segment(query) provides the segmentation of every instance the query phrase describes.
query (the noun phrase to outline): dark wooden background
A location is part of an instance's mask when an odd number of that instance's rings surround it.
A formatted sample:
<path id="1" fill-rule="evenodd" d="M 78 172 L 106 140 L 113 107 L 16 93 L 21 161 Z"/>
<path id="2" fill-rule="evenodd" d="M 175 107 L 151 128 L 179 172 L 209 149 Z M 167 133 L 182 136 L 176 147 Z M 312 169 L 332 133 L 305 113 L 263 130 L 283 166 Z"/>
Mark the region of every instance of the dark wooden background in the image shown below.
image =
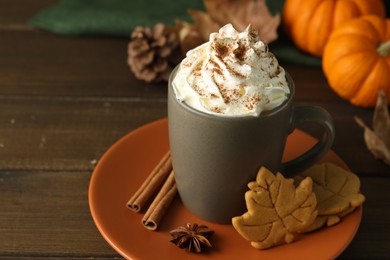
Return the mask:
<path id="1" fill-rule="evenodd" d="M 19 259 L 23 258 L 56 259 L 72 258 L 79 259 L 108 259 L 121 258 L 103 239 L 94 224 L 88 206 L 88 187 L 90 178 L 96 162 L 113 143 L 127 133 L 144 124 L 166 116 L 166 84 L 146 84 L 135 79 L 127 67 L 126 60 L 128 39 L 120 38 L 86 37 L 82 38 L 62 37 L 28 27 L 25 22 L 42 8 L 56 1 L 46 0 L 34 1 L 22 0 L 4 1 L 0 2 L 0 259 Z M 335 119 L 337 133 L 333 149 L 361 179 L 363 193 L 366 197 L 361 225 L 355 238 L 340 258 L 390 258 L 390 167 L 372 157 L 364 145 L 363 130 L 352 120 L 355 115 L 363 118 L 367 124 L 371 124 L 373 110 L 354 107 L 334 94 L 328 86 L 321 69 L 294 65 L 280 61 L 296 82 L 296 101 L 298 105 L 318 105 L 327 109 Z M 316 136 L 317 130 L 308 125 L 303 129 Z"/>

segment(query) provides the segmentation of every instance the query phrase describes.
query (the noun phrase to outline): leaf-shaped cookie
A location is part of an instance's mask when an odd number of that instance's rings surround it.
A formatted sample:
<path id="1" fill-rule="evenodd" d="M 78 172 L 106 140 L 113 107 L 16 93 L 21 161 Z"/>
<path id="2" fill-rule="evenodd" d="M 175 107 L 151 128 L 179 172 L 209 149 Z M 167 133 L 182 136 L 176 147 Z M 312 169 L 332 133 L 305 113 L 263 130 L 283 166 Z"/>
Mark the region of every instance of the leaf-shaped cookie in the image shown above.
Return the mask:
<path id="1" fill-rule="evenodd" d="M 313 181 L 313 190 L 317 198 L 317 203 L 318 215 L 337 215 L 351 208 L 355 208 L 361 205 L 365 201 L 365 197 L 360 192 L 360 180 L 356 175 L 332 163 L 324 163 L 322 164 L 317 164 L 302 172 L 295 176 L 294 180 L 298 183 L 306 177 L 311 177 Z"/>
<path id="2" fill-rule="evenodd" d="M 245 197 L 248 211 L 241 216 L 232 218 L 233 227 L 246 239 L 250 241 L 252 246 L 258 249 L 265 249 L 277 245 L 285 243 L 289 243 L 295 240 L 295 234 L 312 224 L 317 215 L 316 206 L 316 199 L 315 195 L 312 191 L 312 182 L 311 178 L 307 178 L 301 182 L 296 189 L 292 179 L 285 179 L 279 172 L 275 175 L 263 167 L 259 170 L 256 181 L 248 183 L 250 190 L 246 192 Z"/>
<path id="3" fill-rule="evenodd" d="M 302 231 L 305 232 L 311 232 L 320 228 L 326 225 L 327 226 L 332 226 L 337 224 L 341 222 L 342 218 L 347 215 L 354 211 L 357 208 L 353 208 L 351 207 L 346 210 L 341 212 L 337 214 L 331 215 L 317 215 L 317 217 L 313 223 L 313 224 L 304 230 Z"/>

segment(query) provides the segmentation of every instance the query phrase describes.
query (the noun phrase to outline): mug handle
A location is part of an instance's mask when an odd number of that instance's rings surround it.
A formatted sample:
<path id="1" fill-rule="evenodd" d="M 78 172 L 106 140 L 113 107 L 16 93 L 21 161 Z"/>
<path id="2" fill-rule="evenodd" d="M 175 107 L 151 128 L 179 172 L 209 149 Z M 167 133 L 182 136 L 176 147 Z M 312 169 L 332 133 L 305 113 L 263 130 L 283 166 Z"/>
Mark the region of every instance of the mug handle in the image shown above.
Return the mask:
<path id="1" fill-rule="evenodd" d="M 320 107 L 312 106 L 303 106 L 301 107 L 295 107 L 293 111 L 292 122 L 292 130 L 294 130 L 299 124 L 307 122 L 319 124 L 323 127 L 324 132 L 321 139 L 311 148 L 306 152 L 298 157 L 291 160 L 282 164 L 282 169 L 287 175 L 291 175 L 298 172 L 303 170 L 311 166 L 320 160 L 329 150 L 333 144 L 334 139 L 335 135 L 335 129 L 332 117 L 326 110 Z"/>

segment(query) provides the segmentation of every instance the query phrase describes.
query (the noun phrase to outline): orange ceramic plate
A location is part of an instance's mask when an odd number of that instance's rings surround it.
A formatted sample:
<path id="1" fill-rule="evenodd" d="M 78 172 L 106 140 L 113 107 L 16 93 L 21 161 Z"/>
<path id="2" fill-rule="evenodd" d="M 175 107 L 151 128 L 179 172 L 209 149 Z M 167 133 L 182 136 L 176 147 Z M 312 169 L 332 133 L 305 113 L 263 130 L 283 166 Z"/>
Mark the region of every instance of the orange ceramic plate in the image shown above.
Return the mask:
<path id="1" fill-rule="evenodd" d="M 231 225 L 223 225 L 207 222 L 191 214 L 182 204 L 179 198 L 176 199 L 161 223 L 158 231 L 150 231 L 144 228 L 141 223 L 142 213 L 134 213 L 126 208 L 126 203 L 131 196 L 140 186 L 144 180 L 169 148 L 168 139 L 167 120 L 163 119 L 151 123 L 139 128 L 122 138 L 109 149 L 100 160 L 92 175 L 89 190 L 89 202 L 93 218 L 99 230 L 105 239 L 119 254 L 128 259 L 203 259 L 207 258 L 221 259 L 331 259 L 340 254 L 352 240 L 360 224 L 362 213 L 361 208 L 344 218 L 342 222 L 335 226 L 304 235 L 297 241 L 293 243 L 276 247 L 266 250 L 257 250 L 251 247 L 250 243 L 241 237 Z M 211 240 L 213 248 L 205 253 L 199 254 L 190 253 L 180 249 L 170 242 L 169 230 L 184 224 L 187 222 L 204 224 L 210 227 L 215 233 Z M 285 153 L 284 159 L 293 158 L 312 146 L 316 139 L 296 129 L 289 137 Z M 323 160 L 347 167 L 344 162 L 331 150 Z"/>

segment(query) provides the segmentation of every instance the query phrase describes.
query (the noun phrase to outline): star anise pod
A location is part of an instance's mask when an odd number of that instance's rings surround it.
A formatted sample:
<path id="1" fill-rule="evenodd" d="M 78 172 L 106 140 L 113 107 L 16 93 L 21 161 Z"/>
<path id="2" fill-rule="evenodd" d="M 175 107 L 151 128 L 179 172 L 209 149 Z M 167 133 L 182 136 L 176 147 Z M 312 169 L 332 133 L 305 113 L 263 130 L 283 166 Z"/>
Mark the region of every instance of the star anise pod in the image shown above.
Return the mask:
<path id="1" fill-rule="evenodd" d="M 184 226 L 181 226 L 169 232 L 173 238 L 170 242 L 174 243 L 176 245 L 180 248 L 187 248 L 191 252 L 200 253 L 204 246 L 211 247 L 212 246 L 208 239 L 215 233 L 211 230 L 207 227 L 208 226 L 188 223 Z"/>

